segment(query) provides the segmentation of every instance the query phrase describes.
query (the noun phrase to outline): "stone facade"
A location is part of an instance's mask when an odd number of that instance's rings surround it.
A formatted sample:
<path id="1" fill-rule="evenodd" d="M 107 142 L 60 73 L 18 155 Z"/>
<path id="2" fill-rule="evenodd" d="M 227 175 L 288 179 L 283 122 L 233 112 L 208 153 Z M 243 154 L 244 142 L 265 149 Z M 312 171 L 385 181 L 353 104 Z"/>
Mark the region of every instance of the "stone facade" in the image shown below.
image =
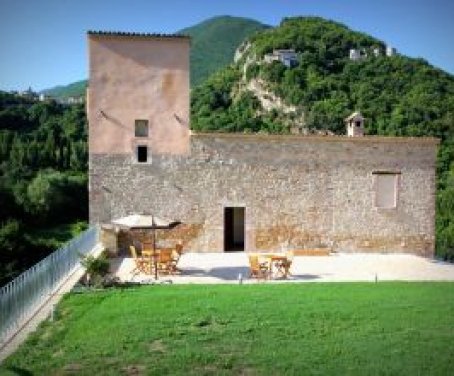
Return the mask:
<path id="1" fill-rule="evenodd" d="M 329 247 L 337 251 L 406 252 L 429 256 L 434 254 L 435 187 L 435 160 L 438 141 L 429 138 L 346 137 L 338 136 L 269 136 L 263 135 L 189 134 L 189 38 L 178 36 L 90 32 L 88 36 L 89 45 L 90 71 L 87 105 L 89 124 L 89 178 L 90 222 L 108 224 L 111 220 L 135 213 L 150 213 L 159 217 L 181 220 L 182 224 L 171 231 L 162 231 L 158 234 L 160 241 L 182 241 L 186 250 L 202 252 L 221 252 L 228 248 L 225 239 L 242 239 L 240 248 L 248 252 L 272 251 L 284 249 Z M 120 247 L 125 249 L 132 240 L 128 234 L 119 234 Z M 144 238 L 147 233 L 140 233 L 135 237 Z M 241 223 L 235 222 L 234 217 L 241 218 Z M 106 234 L 111 244 L 113 238 Z"/>
<path id="2" fill-rule="evenodd" d="M 205 252 L 222 252 L 224 248 L 224 207 L 245 207 L 245 250 L 249 252 L 323 246 L 346 252 L 407 252 L 431 257 L 434 251 L 435 180 L 436 139 L 371 137 L 355 138 L 324 136 L 277 136 L 196 134 L 191 136 L 191 153 L 185 156 L 154 155 L 152 164 L 142 165 L 131 163 L 131 157 L 119 155 L 90 154 L 90 222 L 108 222 L 112 219 L 138 212 L 151 212 L 158 216 L 178 219 L 184 224 L 162 236 L 183 240 L 187 250 Z M 395 208 L 375 208 L 375 172 L 398 173 L 397 204 Z"/>

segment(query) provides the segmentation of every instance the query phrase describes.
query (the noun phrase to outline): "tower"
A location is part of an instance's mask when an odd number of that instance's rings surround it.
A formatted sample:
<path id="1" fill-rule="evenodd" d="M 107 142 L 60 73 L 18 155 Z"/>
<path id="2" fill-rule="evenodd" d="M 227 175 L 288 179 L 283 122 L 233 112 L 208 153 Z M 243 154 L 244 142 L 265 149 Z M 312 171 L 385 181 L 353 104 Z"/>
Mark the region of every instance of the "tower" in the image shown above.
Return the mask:
<path id="1" fill-rule="evenodd" d="M 105 192 L 114 192 L 116 196 L 127 197 L 128 180 L 139 171 L 145 176 L 150 173 L 143 170 L 153 168 L 153 158 L 168 155 L 185 155 L 189 153 L 189 37 L 178 35 L 148 34 L 88 31 L 89 64 L 89 80 L 87 92 L 87 114 L 89 125 L 89 175 L 90 223 L 110 220 L 112 216 L 111 202 L 113 193 L 109 195 Z M 113 164 L 119 169 L 128 166 L 129 171 L 128 176 L 116 180 L 117 187 L 113 187 L 112 178 L 104 172 Z"/>

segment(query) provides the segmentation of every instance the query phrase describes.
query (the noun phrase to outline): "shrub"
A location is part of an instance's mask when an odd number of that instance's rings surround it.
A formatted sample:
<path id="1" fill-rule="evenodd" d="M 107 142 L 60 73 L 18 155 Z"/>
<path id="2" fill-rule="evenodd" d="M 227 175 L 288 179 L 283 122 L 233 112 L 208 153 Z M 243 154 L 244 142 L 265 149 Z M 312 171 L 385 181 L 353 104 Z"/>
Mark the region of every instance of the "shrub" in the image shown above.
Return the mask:
<path id="1" fill-rule="evenodd" d="M 105 252 L 102 252 L 100 256 L 96 257 L 92 255 L 83 256 L 81 260 L 81 264 L 86 270 L 87 276 L 87 280 L 88 284 L 97 286 L 102 285 L 104 277 L 108 274 L 109 268 L 109 262 Z"/>

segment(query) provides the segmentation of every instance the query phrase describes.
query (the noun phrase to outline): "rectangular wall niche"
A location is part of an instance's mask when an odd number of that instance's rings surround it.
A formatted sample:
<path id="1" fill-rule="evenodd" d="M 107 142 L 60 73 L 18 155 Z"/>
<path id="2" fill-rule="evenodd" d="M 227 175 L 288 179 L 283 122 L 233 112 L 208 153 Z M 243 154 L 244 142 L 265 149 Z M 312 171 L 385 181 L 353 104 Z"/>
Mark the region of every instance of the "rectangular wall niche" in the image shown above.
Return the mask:
<path id="1" fill-rule="evenodd" d="M 148 120 L 135 120 L 135 137 L 148 137 Z"/>
<path id="2" fill-rule="evenodd" d="M 397 207 L 398 185 L 400 173 L 396 172 L 386 172 L 378 171 L 373 173 L 375 177 L 375 206 L 378 208 L 391 209 Z"/>

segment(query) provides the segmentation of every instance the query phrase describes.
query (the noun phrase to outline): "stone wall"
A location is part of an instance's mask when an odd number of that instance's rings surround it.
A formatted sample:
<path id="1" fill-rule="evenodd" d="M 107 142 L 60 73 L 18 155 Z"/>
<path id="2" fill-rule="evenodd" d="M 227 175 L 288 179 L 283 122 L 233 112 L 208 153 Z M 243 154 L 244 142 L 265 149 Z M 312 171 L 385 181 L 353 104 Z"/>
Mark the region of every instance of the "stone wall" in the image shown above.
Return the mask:
<path id="1" fill-rule="evenodd" d="M 328 246 L 342 252 L 407 252 L 431 257 L 434 251 L 435 177 L 436 139 L 367 137 L 357 138 L 319 136 L 281 136 L 197 134 L 191 137 L 191 155 L 153 155 L 152 164 L 139 165 L 124 155 L 90 154 L 90 221 L 103 223 L 133 213 L 152 213 L 157 216 L 181 220 L 184 225 L 161 236 L 184 240 L 186 250 L 205 252 L 222 252 L 224 245 L 224 206 L 245 206 L 245 250 L 251 252 L 310 247 Z M 375 171 L 393 171 L 399 173 L 397 207 L 392 209 L 375 208 Z"/>

